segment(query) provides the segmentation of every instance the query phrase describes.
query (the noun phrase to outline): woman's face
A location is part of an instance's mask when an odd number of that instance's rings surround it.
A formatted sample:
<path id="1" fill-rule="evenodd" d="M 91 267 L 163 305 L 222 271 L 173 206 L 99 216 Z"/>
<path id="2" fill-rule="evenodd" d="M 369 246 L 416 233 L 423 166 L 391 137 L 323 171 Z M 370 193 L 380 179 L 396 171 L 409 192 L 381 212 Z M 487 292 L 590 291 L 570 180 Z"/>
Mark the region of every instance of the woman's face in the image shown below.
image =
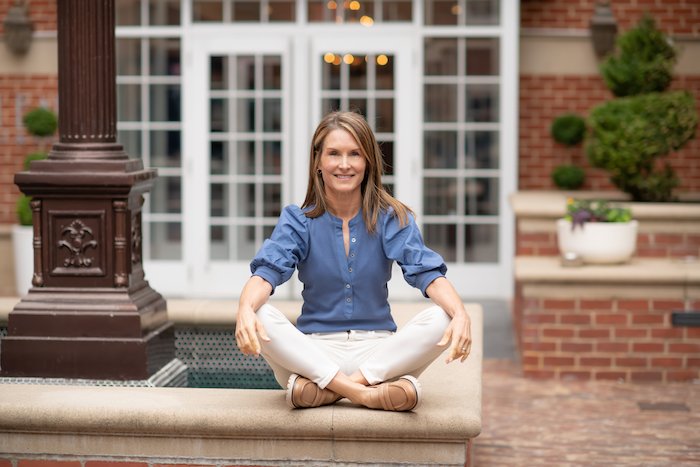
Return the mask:
<path id="1" fill-rule="evenodd" d="M 326 136 L 320 158 L 319 168 L 321 170 L 327 196 L 344 198 L 353 195 L 361 195 L 361 185 L 365 175 L 366 161 L 358 144 L 350 133 L 341 129 L 334 129 Z"/>

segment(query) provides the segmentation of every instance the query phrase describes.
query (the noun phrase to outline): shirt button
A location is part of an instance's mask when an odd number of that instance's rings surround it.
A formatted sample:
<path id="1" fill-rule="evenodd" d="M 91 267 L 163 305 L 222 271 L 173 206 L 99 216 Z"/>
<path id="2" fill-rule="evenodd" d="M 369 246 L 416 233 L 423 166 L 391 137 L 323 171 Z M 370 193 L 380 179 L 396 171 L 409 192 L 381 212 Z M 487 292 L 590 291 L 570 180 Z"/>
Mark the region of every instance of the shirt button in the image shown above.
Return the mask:
<path id="1" fill-rule="evenodd" d="M 355 253 L 353 252 L 349 254 L 351 255 L 349 256 L 354 257 L 355 255 Z"/>
<path id="2" fill-rule="evenodd" d="M 348 269 L 349 272 L 353 272 L 353 269 L 351 268 Z"/>
<path id="3" fill-rule="evenodd" d="M 356 242 L 356 238 L 353 237 L 351 240 L 353 244 L 354 243 Z"/>
<path id="4" fill-rule="evenodd" d="M 349 302 L 347 303 L 351 302 L 351 298 L 346 298 L 346 302 Z"/>
<path id="5" fill-rule="evenodd" d="M 346 284 L 346 289 L 350 289 L 351 287 L 351 285 L 350 284 Z"/>

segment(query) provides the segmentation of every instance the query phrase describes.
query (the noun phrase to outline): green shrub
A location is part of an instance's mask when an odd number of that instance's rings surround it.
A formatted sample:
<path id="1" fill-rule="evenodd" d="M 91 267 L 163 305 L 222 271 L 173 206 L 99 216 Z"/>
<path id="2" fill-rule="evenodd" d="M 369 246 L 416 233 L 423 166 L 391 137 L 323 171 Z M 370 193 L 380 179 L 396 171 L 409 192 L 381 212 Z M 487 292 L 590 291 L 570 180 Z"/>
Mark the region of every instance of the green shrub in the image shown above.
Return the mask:
<path id="1" fill-rule="evenodd" d="M 43 152 L 37 152 L 29 154 L 25 158 L 23 164 L 23 169 L 25 170 L 29 170 L 31 162 L 37 160 L 42 160 L 47 158 L 47 153 Z"/>
<path id="2" fill-rule="evenodd" d="M 684 90 L 666 93 L 656 93 L 612 100 L 598 106 L 591 112 L 590 121 L 591 133 L 586 147 L 588 158 L 593 166 L 607 170 L 610 174 L 612 183 L 625 192 L 630 194 L 635 201 L 669 201 L 673 199 L 672 190 L 680 183 L 668 165 L 659 171 L 656 159 L 665 156 L 681 147 L 694 136 L 698 120 L 693 96 Z"/>
<path id="3" fill-rule="evenodd" d="M 21 194 L 16 203 L 16 210 L 18 218 L 20 225 L 26 226 L 30 226 L 33 224 L 32 219 L 32 212 L 30 204 L 31 197 Z"/>
<path id="4" fill-rule="evenodd" d="M 574 190 L 580 188 L 583 184 L 585 180 L 585 173 L 583 169 L 575 165 L 571 164 L 572 165 L 559 165 L 552 171 L 551 176 L 553 183 L 558 187 L 562 189 Z"/>
<path id="5" fill-rule="evenodd" d="M 55 134 L 58 124 L 56 114 L 52 111 L 48 109 L 39 107 L 28 112 L 23 119 L 24 124 L 30 134 L 39 137 L 45 137 Z M 21 194 L 16 203 L 16 211 L 19 223 L 22 225 L 32 225 L 32 213 L 30 205 L 31 197 Z M 45 159 L 48 155 L 44 152 L 35 152 L 27 155 L 23 162 L 23 169 L 29 171 L 31 162 L 37 160 Z"/>
<path id="6" fill-rule="evenodd" d="M 30 134 L 40 137 L 53 135 L 57 129 L 58 123 L 57 117 L 55 113 L 48 109 L 39 107 L 32 110 L 26 114 L 23 119 L 24 124 Z"/>
<path id="7" fill-rule="evenodd" d="M 584 118 L 574 113 L 568 113 L 555 118 L 551 125 L 550 132 L 553 138 L 559 143 L 569 146 L 573 146 L 581 142 L 585 136 L 586 126 Z"/>
<path id="8" fill-rule="evenodd" d="M 654 21 L 650 16 L 644 16 L 637 26 L 619 37 L 617 43 L 620 55 L 608 57 L 601 65 L 601 71 L 606 84 L 615 96 L 622 97 L 654 92 L 660 92 L 666 89 L 670 83 L 672 76 L 672 71 L 676 58 L 676 51 L 663 33 L 656 28 Z"/>

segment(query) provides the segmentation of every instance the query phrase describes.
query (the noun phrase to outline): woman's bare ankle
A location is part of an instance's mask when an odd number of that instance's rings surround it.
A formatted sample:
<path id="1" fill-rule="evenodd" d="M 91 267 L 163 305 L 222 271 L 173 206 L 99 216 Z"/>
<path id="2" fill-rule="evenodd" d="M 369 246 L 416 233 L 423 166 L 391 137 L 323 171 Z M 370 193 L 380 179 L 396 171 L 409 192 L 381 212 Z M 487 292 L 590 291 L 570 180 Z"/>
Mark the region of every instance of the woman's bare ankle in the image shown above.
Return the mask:
<path id="1" fill-rule="evenodd" d="M 361 372 L 359 370 L 354 373 L 350 375 L 350 379 L 354 382 L 360 384 L 364 386 L 369 386 L 369 383 Z"/>

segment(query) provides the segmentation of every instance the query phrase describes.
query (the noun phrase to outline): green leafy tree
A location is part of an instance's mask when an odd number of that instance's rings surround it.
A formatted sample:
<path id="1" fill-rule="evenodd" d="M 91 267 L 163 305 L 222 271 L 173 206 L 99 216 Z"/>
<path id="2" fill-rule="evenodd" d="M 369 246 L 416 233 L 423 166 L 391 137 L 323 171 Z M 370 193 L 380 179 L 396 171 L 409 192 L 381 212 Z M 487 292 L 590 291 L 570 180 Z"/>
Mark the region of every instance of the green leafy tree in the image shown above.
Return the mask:
<path id="1" fill-rule="evenodd" d="M 675 52 L 664 35 L 655 28 L 653 20 L 646 15 L 637 27 L 622 35 L 618 40 L 619 56 L 609 58 L 602 66 L 603 77 L 615 96 L 625 96 L 605 102 L 592 110 L 589 120 L 590 132 L 586 148 L 589 160 L 593 166 L 607 170 L 614 185 L 631 196 L 634 201 L 670 201 L 674 199 L 673 191 L 679 184 L 678 178 L 668 163 L 661 160 L 682 147 L 694 137 L 698 121 L 694 97 L 686 91 L 665 91 L 670 83 L 675 57 Z"/>

